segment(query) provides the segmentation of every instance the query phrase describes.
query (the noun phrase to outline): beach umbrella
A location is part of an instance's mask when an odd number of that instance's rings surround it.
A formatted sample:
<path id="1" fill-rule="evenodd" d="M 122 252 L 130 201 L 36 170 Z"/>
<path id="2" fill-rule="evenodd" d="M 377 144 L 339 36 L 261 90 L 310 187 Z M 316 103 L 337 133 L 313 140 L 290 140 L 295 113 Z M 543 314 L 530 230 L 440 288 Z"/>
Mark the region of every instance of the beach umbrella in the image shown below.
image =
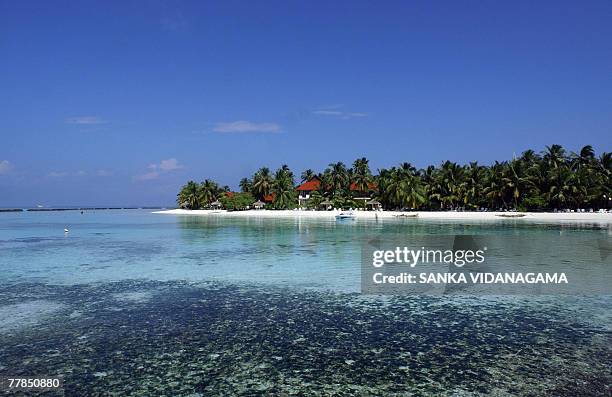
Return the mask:
<path id="1" fill-rule="evenodd" d="M 381 207 L 381 203 L 378 201 L 374 199 L 370 200 L 371 201 L 366 202 L 366 206 L 371 206 L 373 210 L 374 209 L 379 208 Z"/>
<path id="2" fill-rule="evenodd" d="M 327 200 L 323 201 L 318 205 L 321 206 L 325 206 L 323 207 L 327 208 L 333 205 L 333 203 L 331 201 Z"/>

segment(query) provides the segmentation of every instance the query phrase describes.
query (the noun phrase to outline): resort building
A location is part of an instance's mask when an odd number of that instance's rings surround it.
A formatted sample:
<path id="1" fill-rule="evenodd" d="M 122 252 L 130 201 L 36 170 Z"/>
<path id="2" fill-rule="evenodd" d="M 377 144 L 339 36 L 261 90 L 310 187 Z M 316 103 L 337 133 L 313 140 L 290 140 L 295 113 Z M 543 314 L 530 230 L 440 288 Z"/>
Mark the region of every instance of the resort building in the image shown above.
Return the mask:
<path id="1" fill-rule="evenodd" d="M 302 207 L 310 197 L 313 192 L 319 190 L 321 182 L 321 180 L 316 176 L 303 183 L 295 189 L 298 191 L 298 207 Z"/>
<path id="2" fill-rule="evenodd" d="M 320 190 L 321 182 L 320 178 L 316 176 L 303 183 L 296 188 L 298 192 L 298 206 L 300 207 L 304 206 L 311 196 L 314 191 Z M 368 188 L 366 192 L 358 188 L 357 184 L 353 182 L 349 188 L 355 200 L 362 200 L 365 202 L 371 201 L 371 194 L 377 190 L 377 185 L 374 183 L 368 183 Z"/>

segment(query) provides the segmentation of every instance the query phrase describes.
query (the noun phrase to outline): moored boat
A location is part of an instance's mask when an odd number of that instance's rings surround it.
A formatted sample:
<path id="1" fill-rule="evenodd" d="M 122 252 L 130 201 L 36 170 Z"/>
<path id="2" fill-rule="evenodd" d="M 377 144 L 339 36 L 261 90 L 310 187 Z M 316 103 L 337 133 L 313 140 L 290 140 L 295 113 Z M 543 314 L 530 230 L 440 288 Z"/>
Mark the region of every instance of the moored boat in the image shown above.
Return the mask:
<path id="1" fill-rule="evenodd" d="M 347 220 L 356 219 L 356 216 L 354 212 L 352 211 L 348 211 L 346 212 L 342 212 L 339 214 L 335 216 L 336 220 Z"/>

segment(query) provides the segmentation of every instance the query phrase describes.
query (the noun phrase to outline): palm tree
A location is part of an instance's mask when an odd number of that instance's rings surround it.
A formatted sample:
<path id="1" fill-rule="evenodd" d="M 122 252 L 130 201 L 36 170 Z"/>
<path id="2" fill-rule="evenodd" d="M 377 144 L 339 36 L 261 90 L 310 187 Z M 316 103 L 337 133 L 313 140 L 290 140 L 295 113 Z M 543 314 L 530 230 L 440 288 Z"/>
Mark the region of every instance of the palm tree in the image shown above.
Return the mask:
<path id="1" fill-rule="evenodd" d="M 342 194 L 348 190 L 349 185 L 349 181 L 347 169 L 343 162 L 338 162 L 329 164 L 329 168 L 325 172 L 329 171 L 329 188 L 331 191 L 332 195 Z"/>
<path id="2" fill-rule="evenodd" d="M 458 203 L 461 199 L 461 188 L 462 186 L 461 181 L 463 168 L 453 162 L 445 161 L 442 165 L 435 177 L 437 190 L 432 196 L 441 202 L 442 206 L 448 208 L 454 208 L 455 203 Z"/>
<path id="3" fill-rule="evenodd" d="M 546 150 L 544 154 L 543 158 L 549 169 L 557 168 L 566 163 L 566 154 L 565 150 L 562 146 L 557 144 L 554 144 L 550 146 L 546 146 Z"/>
<path id="4" fill-rule="evenodd" d="M 471 162 L 466 169 L 465 178 L 463 182 L 462 190 L 464 191 L 463 204 L 471 208 L 478 208 L 481 206 L 482 202 L 481 192 L 483 188 L 483 182 L 485 178 L 485 167 L 480 166 L 477 162 Z"/>
<path id="5" fill-rule="evenodd" d="M 438 189 L 435 182 L 436 170 L 435 166 L 431 165 L 424 169 L 418 170 L 418 174 L 422 181 L 423 182 L 424 192 L 426 199 L 427 206 L 431 209 L 440 208 L 441 203 L 437 201 L 434 195 Z"/>
<path id="6" fill-rule="evenodd" d="M 369 167 L 369 162 L 364 156 L 362 158 L 355 160 L 353 164 L 353 173 L 351 181 L 355 184 L 356 190 L 360 192 L 366 192 L 370 190 L 370 185 L 373 179 L 371 171 Z"/>
<path id="7" fill-rule="evenodd" d="M 547 196 L 549 203 L 558 208 L 567 208 L 575 204 L 574 197 L 577 192 L 578 194 L 578 187 L 575 182 L 575 174 L 567 167 L 560 167 L 551 171 L 551 184 Z"/>
<path id="8" fill-rule="evenodd" d="M 200 184 L 199 195 L 199 202 L 201 206 L 205 206 L 211 203 L 217 199 L 221 190 L 216 182 L 206 179 Z"/>
<path id="9" fill-rule="evenodd" d="M 183 186 L 177 196 L 177 202 L 180 207 L 186 207 L 190 209 L 197 209 L 200 207 L 199 196 L 199 188 L 197 183 L 193 181 L 189 181 L 186 185 Z"/>
<path id="10" fill-rule="evenodd" d="M 612 152 L 604 152 L 600 157 L 597 163 L 598 177 L 597 176 L 598 195 L 596 200 L 598 203 L 599 208 L 607 208 L 610 206 L 610 202 L 609 198 L 612 197 Z"/>
<path id="11" fill-rule="evenodd" d="M 239 183 L 240 188 L 242 193 L 250 193 L 252 189 L 252 181 L 247 178 L 242 178 Z"/>
<path id="12" fill-rule="evenodd" d="M 580 149 L 580 153 L 571 153 L 572 165 L 572 169 L 578 170 L 582 167 L 587 167 L 592 165 L 596 161 L 595 156 L 595 152 L 592 145 L 587 145 Z"/>
<path id="13" fill-rule="evenodd" d="M 253 177 L 252 189 L 251 193 L 255 195 L 260 200 L 271 193 L 274 181 L 269 168 L 263 167 L 255 173 Z"/>
<path id="14" fill-rule="evenodd" d="M 599 160 L 599 164 L 603 173 L 609 175 L 612 173 L 612 152 L 604 152 L 601 156 Z"/>
<path id="15" fill-rule="evenodd" d="M 275 208 L 281 208 L 286 209 L 295 204 L 296 194 L 294 190 L 294 179 L 293 174 L 287 165 L 284 165 L 276 171 L 272 190 L 274 194 L 274 204 Z"/>
<path id="16" fill-rule="evenodd" d="M 489 173 L 483 192 L 489 203 L 489 208 L 496 209 L 501 207 L 506 208 L 507 206 L 505 198 L 504 168 L 503 164 L 495 161 L 494 165 L 490 168 Z"/>
<path id="17" fill-rule="evenodd" d="M 508 191 L 514 202 L 515 209 L 519 207 L 519 202 L 522 194 L 523 194 L 535 186 L 534 182 L 530 176 L 525 174 L 524 170 L 522 169 L 520 160 L 515 160 L 504 164 L 503 188 Z"/>
<path id="18" fill-rule="evenodd" d="M 343 162 L 331 163 L 319 177 L 321 181 L 319 192 L 313 193 L 313 199 L 309 205 L 318 203 L 324 199 L 333 201 L 336 206 L 354 206 L 350 187 L 353 183 L 358 190 L 367 191 L 374 181 L 377 186 L 377 197 L 385 208 L 412 208 L 451 209 L 461 207 L 476 209 L 480 207 L 530 209 L 575 208 L 610 208 L 612 192 L 612 153 L 604 152 L 598 158 L 591 145 L 583 146 L 579 152 L 568 154 L 561 145 L 550 145 L 540 155 L 532 150 L 525 150 L 520 157 L 507 161 L 497 161 L 490 166 L 481 166 L 476 161 L 462 166 L 447 160 L 437 167 L 431 166 L 417 171 L 409 162 L 389 169 L 380 169 L 377 176 L 372 175 L 366 158 L 357 158 L 349 170 Z M 274 206 L 278 208 L 289 208 L 296 202 L 293 174 L 287 165 L 283 165 L 272 175 L 269 169 L 264 167 L 257 171 L 251 180 L 244 178 L 239 182 L 243 192 L 249 192 L 259 199 L 274 192 Z M 205 180 L 200 186 L 191 181 L 182 187 L 177 196 L 178 205 L 190 208 L 199 208 L 208 204 L 229 188 L 220 188 L 213 180 Z M 311 179 L 315 176 L 314 170 L 308 169 L 301 174 L 302 182 Z"/>
<path id="19" fill-rule="evenodd" d="M 418 208 L 426 201 L 426 190 L 419 175 L 416 174 L 416 170 L 408 163 L 404 163 L 399 168 L 393 167 L 389 170 L 384 169 L 380 171 L 378 182 L 379 182 L 379 198 L 384 207 L 391 208 L 396 208 L 400 209 L 405 207 Z"/>
<path id="20" fill-rule="evenodd" d="M 303 171 L 301 175 L 301 182 L 306 182 L 310 180 L 314 177 L 316 176 L 316 175 L 315 171 L 311 169 L 306 169 L 308 170 Z"/>

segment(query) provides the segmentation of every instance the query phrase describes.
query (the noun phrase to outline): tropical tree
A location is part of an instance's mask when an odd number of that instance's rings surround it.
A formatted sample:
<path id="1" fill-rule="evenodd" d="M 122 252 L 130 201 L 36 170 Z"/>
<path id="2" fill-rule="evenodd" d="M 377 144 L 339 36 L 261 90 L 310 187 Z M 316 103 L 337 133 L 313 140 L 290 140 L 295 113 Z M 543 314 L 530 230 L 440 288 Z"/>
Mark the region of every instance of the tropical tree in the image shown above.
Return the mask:
<path id="1" fill-rule="evenodd" d="M 504 166 L 504 165 L 496 160 L 494 164 L 489 170 L 489 174 L 483 189 L 484 196 L 488 204 L 488 208 L 492 209 L 507 208 L 507 204 L 505 196 Z"/>
<path id="2" fill-rule="evenodd" d="M 315 171 L 311 169 L 307 169 L 301 173 L 301 182 L 305 182 L 310 180 L 316 176 L 316 175 Z"/>
<path id="3" fill-rule="evenodd" d="M 592 146 L 586 145 L 577 152 L 569 152 L 560 145 L 553 144 L 539 154 L 530 149 L 507 161 L 496 161 L 490 166 L 481 165 L 474 161 L 464 166 L 447 160 L 437 167 L 432 165 L 417 171 L 413 165 L 407 162 L 388 169 L 380 169 L 377 175 L 372 175 L 367 158 L 357 158 L 349 169 L 343 162 L 332 163 L 318 176 L 321 181 L 319 191 L 312 193 L 308 205 L 315 207 L 324 200 L 331 200 L 336 207 L 353 207 L 357 204 L 351 194 L 351 187 L 362 192 L 368 192 L 373 182 L 377 185 L 376 196 L 385 208 L 454 209 L 476 209 L 484 207 L 491 209 L 545 210 L 587 208 L 598 209 L 612 206 L 612 153 L 604 152 L 598 158 Z M 239 182 L 243 193 L 251 192 L 255 198 L 260 200 L 274 192 L 274 208 L 290 208 L 297 202 L 293 174 L 287 165 L 283 165 L 273 175 L 268 168 L 262 168 L 256 172 L 251 180 L 244 178 Z M 180 206 L 196 209 L 207 205 L 216 199 L 223 198 L 230 187 L 225 186 L 221 188 L 213 181 L 207 179 L 199 185 L 192 181 L 181 187 L 176 199 Z M 310 180 L 316 175 L 313 170 L 307 169 L 301 175 L 302 181 Z"/>
<path id="4" fill-rule="evenodd" d="M 436 173 L 434 177 L 435 185 L 435 189 L 432 196 L 441 203 L 443 208 L 453 209 L 457 203 L 459 203 L 462 197 L 462 184 L 463 168 L 453 162 L 445 161 Z"/>
<path id="5" fill-rule="evenodd" d="M 284 165 L 276 171 L 274 178 L 272 191 L 274 194 L 274 207 L 280 209 L 286 209 L 295 205 L 297 194 L 294 189 L 294 178 L 293 174 L 287 165 Z"/>
<path id="6" fill-rule="evenodd" d="M 486 175 L 486 168 L 480 165 L 476 162 L 471 162 L 468 167 L 465 168 L 464 179 L 462 182 L 463 200 L 462 202 L 466 207 L 474 209 L 479 208 L 483 203 L 481 193 Z"/>
<path id="7" fill-rule="evenodd" d="M 563 166 L 551 170 L 550 175 L 550 185 L 547 194 L 548 202 L 555 208 L 568 208 L 575 205 L 574 197 L 578 191 L 578 187 L 575 183 L 575 174 L 571 171 L 569 167 Z"/>
<path id="8" fill-rule="evenodd" d="M 339 162 L 335 163 L 331 163 L 328 168 L 325 172 L 328 185 L 326 188 L 330 190 L 333 196 L 334 196 L 348 192 L 350 181 L 348 174 L 348 170 L 343 162 Z"/>
<path id="9" fill-rule="evenodd" d="M 252 189 L 252 183 L 250 179 L 246 178 L 242 178 L 239 183 L 239 186 L 241 190 L 241 192 L 246 193 L 250 193 Z"/>
<path id="10" fill-rule="evenodd" d="M 397 208 L 399 209 L 407 207 L 417 209 L 426 201 L 426 189 L 415 168 L 409 163 L 404 163 L 398 168 L 394 167 L 389 170 L 381 170 L 379 178 L 379 197 L 384 207 L 391 208 Z"/>
<path id="11" fill-rule="evenodd" d="M 525 170 L 520 160 L 514 160 L 510 162 L 503 163 L 504 167 L 503 174 L 504 174 L 503 179 L 504 188 L 507 196 L 509 195 L 514 203 L 515 210 L 519 207 L 519 203 L 524 195 L 536 186 L 531 176 Z"/>
<path id="12" fill-rule="evenodd" d="M 373 180 L 372 174 L 369 165 L 369 161 L 364 157 L 354 160 L 352 169 L 353 171 L 351 182 L 355 184 L 356 190 L 360 192 L 366 192 L 370 190 L 370 186 Z"/>
<path id="13" fill-rule="evenodd" d="M 217 183 L 209 179 L 205 179 L 200 185 L 199 190 L 199 202 L 200 206 L 204 206 L 208 205 L 216 200 L 219 196 L 222 191 Z"/>
<path id="14" fill-rule="evenodd" d="M 263 198 L 271 193 L 273 187 L 274 181 L 273 177 L 271 174 L 270 169 L 266 167 L 262 167 L 253 175 L 252 189 L 251 193 L 259 199 L 263 201 Z"/>
<path id="15" fill-rule="evenodd" d="M 219 200 L 222 204 L 225 209 L 232 211 L 244 210 L 250 207 L 253 203 L 255 201 L 253 196 L 247 192 L 243 192 L 239 193 L 236 193 L 232 195 L 223 195 Z"/>
<path id="16" fill-rule="evenodd" d="M 191 209 L 197 209 L 200 207 L 199 194 L 199 187 L 197 183 L 193 181 L 190 181 L 182 187 L 177 196 L 177 202 L 180 207 L 185 207 Z"/>
<path id="17" fill-rule="evenodd" d="M 554 169 L 558 168 L 566 163 L 566 151 L 561 145 L 555 144 L 550 146 L 546 146 L 546 150 L 544 153 L 543 159 L 545 163 L 549 169 Z"/>

